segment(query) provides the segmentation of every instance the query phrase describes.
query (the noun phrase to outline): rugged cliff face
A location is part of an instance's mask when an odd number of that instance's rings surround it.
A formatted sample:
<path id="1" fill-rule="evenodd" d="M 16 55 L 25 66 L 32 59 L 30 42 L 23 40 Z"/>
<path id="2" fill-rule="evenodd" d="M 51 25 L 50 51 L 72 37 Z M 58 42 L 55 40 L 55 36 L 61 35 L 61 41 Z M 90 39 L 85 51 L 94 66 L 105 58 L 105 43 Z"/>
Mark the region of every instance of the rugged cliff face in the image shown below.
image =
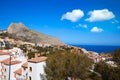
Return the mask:
<path id="1" fill-rule="evenodd" d="M 62 41 L 61 42 L 58 38 L 51 36 L 46 35 L 42 33 L 31 30 L 27 28 L 24 24 L 20 23 L 16 24 L 17 23 L 11 23 L 8 28 L 7 31 L 8 33 L 14 36 L 14 38 L 19 39 L 25 41 L 36 43 L 43 42 L 55 45 L 62 45 L 63 44 Z"/>

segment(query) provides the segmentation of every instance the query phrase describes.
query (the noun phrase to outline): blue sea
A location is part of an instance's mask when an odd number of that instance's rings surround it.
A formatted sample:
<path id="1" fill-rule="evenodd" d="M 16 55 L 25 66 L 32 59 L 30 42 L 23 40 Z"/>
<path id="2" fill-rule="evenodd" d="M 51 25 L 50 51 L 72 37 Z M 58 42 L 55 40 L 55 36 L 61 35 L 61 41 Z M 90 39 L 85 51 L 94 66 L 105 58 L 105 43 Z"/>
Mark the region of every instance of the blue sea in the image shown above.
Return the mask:
<path id="1" fill-rule="evenodd" d="M 93 51 L 99 53 L 99 54 L 103 52 L 114 52 L 116 50 L 114 49 L 120 48 L 120 46 L 116 46 L 106 45 L 76 45 L 72 44 L 72 46 L 81 47 L 79 48 L 84 48 L 89 51 Z"/>

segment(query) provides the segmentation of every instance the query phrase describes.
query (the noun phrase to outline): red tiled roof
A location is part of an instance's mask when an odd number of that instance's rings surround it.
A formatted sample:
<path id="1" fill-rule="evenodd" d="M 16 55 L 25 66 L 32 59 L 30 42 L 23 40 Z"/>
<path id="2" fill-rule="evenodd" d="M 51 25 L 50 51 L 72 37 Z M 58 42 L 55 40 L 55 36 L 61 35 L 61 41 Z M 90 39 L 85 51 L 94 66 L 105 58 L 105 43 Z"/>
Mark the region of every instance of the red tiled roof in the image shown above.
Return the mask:
<path id="1" fill-rule="evenodd" d="M 20 68 L 18 69 L 13 73 L 20 75 L 22 74 L 22 69 Z"/>
<path id="2" fill-rule="evenodd" d="M 27 68 L 28 66 L 28 62 L 25 62 L 22 66 L 22 67 Z"/>
<path id="3" fill-rule="evenodd" d="M 36 63 L 41 62 L 47 60 L 47 57 L 39 57 L 37 58 L 33 58 L 28 60 L 28 62 L 31 62 Z"/>
<path id="4" fill-rule="evenodd" d="M 8 58 L 2 61 L 0 62 L 6 65 L 10 65 L 10 58 Z M 11 61 L 11 65 L 13 65 L 21 63 L 21 61 L 15 60 L 16 61 Z"/>
<path id="5" fill-rule="evenodd" d="M 3 63 L 6 61 L 10 61 L 10 58 L 7 58 L 1 61 L 0 62 Z"/>
<path id="6" fill-rule="evenodd" d="M 0 55 L 10 55 L 12 53 L 8 52 L 3 52 L 1 49 L 0 51 Z"/>

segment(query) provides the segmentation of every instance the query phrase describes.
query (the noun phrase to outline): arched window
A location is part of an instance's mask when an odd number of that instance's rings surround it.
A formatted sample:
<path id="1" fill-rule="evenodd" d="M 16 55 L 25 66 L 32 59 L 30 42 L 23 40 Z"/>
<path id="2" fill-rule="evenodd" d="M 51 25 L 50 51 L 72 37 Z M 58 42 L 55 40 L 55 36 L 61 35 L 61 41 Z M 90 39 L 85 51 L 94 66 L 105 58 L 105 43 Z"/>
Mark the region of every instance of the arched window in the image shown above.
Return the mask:
<path id="1" fill-rule="evenodd" d="M 32 67 L 29 67 L 29 71 L 32 72 Z"/>
<path id="2" fill-rule="evenodd" d="M 31 76 L 29 76 L 29 80 L 32 80 Z"/>
<path id="3" fill-rule="evenodd" d="M 4 76 L 4 80 L 6 80 L 6 76 Z"/>
<path id="4" fill-rule="evenodd" d="M 23 70 L 25 71 L 26 69 L 24 66 Z"/>
<path id="5" fill-rule="evenodd" d="M 6 69 L 4 69 L 4 72 L 6 72 Z"/>

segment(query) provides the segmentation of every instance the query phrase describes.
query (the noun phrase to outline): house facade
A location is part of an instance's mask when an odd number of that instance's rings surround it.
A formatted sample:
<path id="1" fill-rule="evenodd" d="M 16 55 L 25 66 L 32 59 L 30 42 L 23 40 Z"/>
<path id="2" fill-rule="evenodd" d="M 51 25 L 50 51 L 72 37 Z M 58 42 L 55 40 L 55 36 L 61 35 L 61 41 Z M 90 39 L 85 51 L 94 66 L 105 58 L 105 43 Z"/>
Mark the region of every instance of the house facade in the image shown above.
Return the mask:
<path id="1" fill-rule="evenodd" d="M 28 80 L 46 80 L 46 75 L 44 69 L 45 65 L 46 67 L 46 62 L 45 62 L 47 58 L 48 57 L 37 57 L 39 58 L 35 58 L 28 60 Z"/>
<path id="2" fill-rule="evenodd" d="M 6 61 L 2 61 L 2 80 L 9 80 L 10 77 L 10 80 L 16 80 L 14 75 L 14 71 L 21 67 L 21 65 L 20 67 L 21 61 L 11 61 L 11 65 L 9 62 L 10 58 L 8 61 L 4 60 Z"/>
<path id="3" fill-rule="evenodd" d="M 27 59 L 24 55 L 21 49 L 17 48 L 12 48 L 14 49 L 5 50 L 1 50 L 0 53 L 0 80 L 10 80 L 8 79 L 13 80 L 46 80 L 46 75 L 44 69 L 46 65 L 46 63 L 47 57 L 42 56 L 42 57 L 33 58 L 28 60 Z"/>
<path id="4" fill-rule="evenodd" d="M 22 68 L 17 69 L 14 73 L 14 77 L 17 79 L 14 80 L 25 80 L 27 79 L 23 79 L 22 74 Z"/>

